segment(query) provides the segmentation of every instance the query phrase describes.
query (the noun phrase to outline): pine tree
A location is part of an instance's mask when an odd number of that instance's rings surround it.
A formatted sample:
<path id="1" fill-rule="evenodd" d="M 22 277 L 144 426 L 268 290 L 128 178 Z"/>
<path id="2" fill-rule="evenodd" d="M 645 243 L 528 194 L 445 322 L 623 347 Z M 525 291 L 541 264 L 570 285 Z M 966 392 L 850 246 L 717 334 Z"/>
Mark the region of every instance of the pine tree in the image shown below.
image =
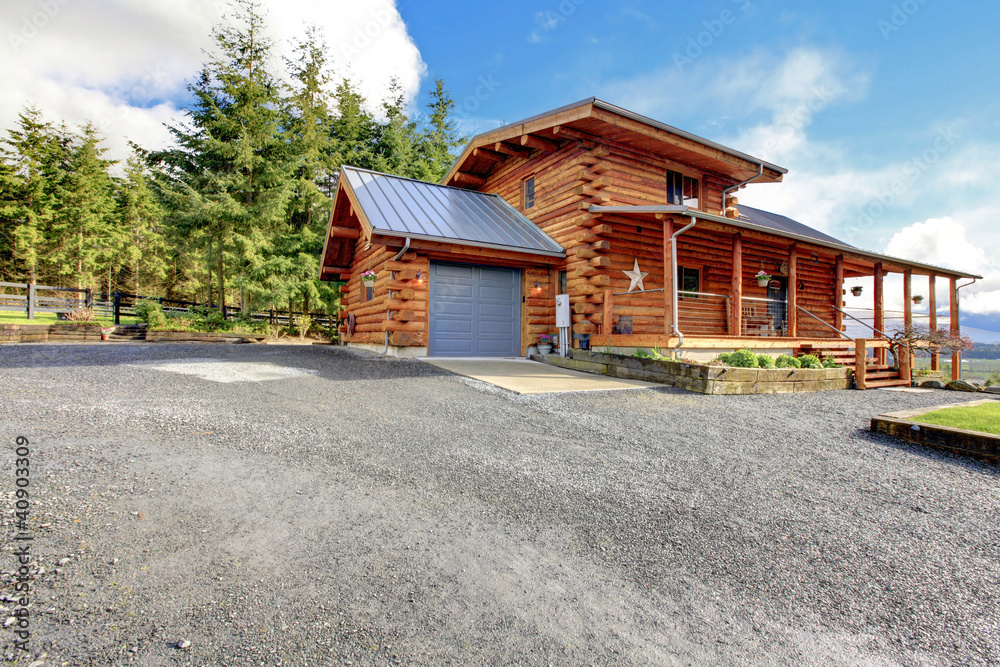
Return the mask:
<path id="1" fill-rule="evenodd" d="M 227 264 L 241 293 L 243 308 L 249 308 L 253 294 L 263 291 L 264 286 L 254 280 L 277 231 L 285 220 L 287 201 L 291 192 L 289 152 L 280 131 L 281 104 L 277 82 L 268 69 L 272 45 L 264 35 L 264 21 L 257 0 L 236 0 L 232 22 L 218 27 L 212 32 L 218 52 L 203 69 L 200 77 L 187 87 L 195 101 L 187 111 L 187 124 L 169 127 L 179 147 L 151 155 L 153 163 L 163 165 L 172 182 L 167 200 L 178 212 L 177 222 L 193 234 L 203 229 L 207 253 L 217 267 L 219 307 L 225 304 Z"/>
<path id="2" fill-rule="evenodd" d="M 110 224 L 114 208 L 114 186 L 108 171 L 115 162 L 102 158 L 107 149 L 100 146 L 102 140 L 95 127 L 88 123 L 79 135 L 74 135 L 64 126 L 60 133 L 63 142 L 72 147 L 67 167 L 67 176 L 56 189 L 57 204 L 53 218 L 50 240 L 53 245 L 44 260 L 63 281 L 81 288 L 95 284 L 99 275 L 103 276 L 116 243 L 114 230 Z"/>
<path id="3" fill-rule="evenodd" d="M 161 285 L 167 276 L 169 250 L 162 229 L 163 210 L 149 186 L 140 157 L 134 155 L 127 161 L 125 176 L 118 193 L 116 224 L 124 233 L 117 236 L 122 240 L 111 259 L 112 270 L 127 269 L 130 276 L 130 289 L 133 294 L 154 293 L 152 287 Z"/>
<path id="4" fill-rule="evenodd" d="M 424 130 L 419 148 L 423 159 L 427 164 L 427 174 L 425 180 L 437 182 L 443 178 L 455 161 L 454 150 L 465 143 L 465 139 L 457 134 L 455 121 L 451 119 L 451 113 L 455 105 L 450 93 L 445 89 L 443 79 L 435 79 L 435 89 L 430 93 L 432 100 L 427 106 L 431 111 L 428 121 L 428 127 Z"/>
<path id="5" fill-rule="evenodd" d="M 43 121 L 40 110 L 28 106 L 19 115 L 17 128 L 9 130 L 5 142 L 10 148 L 6 150 L 5 160 L 10 170 L 4 180 L 7 200 L 4 205 L 7 232 L 11 237 L 10 253 L 18 275 L 29 282 L 38 283 L 44 270 L 43 260 L 48 254 L 52 239 L 51 231 L 56 205 L 56 193 L 66 177 L 68 154 L 68 140 L 59 136 L 50 123 Z"/>

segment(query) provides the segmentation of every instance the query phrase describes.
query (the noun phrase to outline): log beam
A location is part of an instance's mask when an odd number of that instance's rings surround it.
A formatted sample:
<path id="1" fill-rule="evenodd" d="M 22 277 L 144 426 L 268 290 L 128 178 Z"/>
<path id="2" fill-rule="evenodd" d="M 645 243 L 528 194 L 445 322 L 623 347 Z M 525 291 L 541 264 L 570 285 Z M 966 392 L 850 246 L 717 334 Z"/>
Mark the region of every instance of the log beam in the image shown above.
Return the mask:
<path id="1" fill-rule="evenodd" d="M 958 279 L 954 277 L 950 279 L 950 308 L 949 327 L 953 336 L 957 336 L 960 334 L 959 315 L 959 306 Z M 961 378 L 961 353 L 955 349 L 952 354 L 952 380 L 957 380 Z"/>
<path id="2" fill-rule="evenodd" d="M 908 269 L 903 273 L 903 289 L 904 329 L 908 331 L 912 329 L 912 279 L 912 271 Z"/>
<path id="3" fill-rule="evenodd" d="M 742 236 L 739 232 L 733 234 L 732 245 L 731 285 L 732 297 L 729 334 L 733 336 L 739 336 L 742 330 Z"/>
<path id="4" fill-rule="evenodd" d="M 535 149 L 539 149 L 545 152 L 554 152 L 560 148 L 559 142 L 550 139 L 546 139 L 533 134 L 522 134 L 520 138 L 520 145 Z"/>
<path id="5" fill-rule="evenodd" d="M 520 157 L 528 155 L 530 153 L 530 149 L 524 148 L 518 144 L 507 142 L 497 142 L 493 144 L 493 151 L 509 156 Z"/>
<path id="6" fill-rule="evenodd" d="M 465 172 L 456 172 L 449 183 L 458 187 L 481 188 L 486 182 L 486 178 Z"/>
<path id="7" fill-rule="evenodd" d="M 335 226 L 329 226 L 328 236 L 332 238 L 359 239 L 361 232 L 360 228 L 355 228 Z"/>
<path id="8" fill-rule="evenodd" d="M 790 336 L 797 337 L 798 307 L 798 245 L 793 243 L 789 246 L 788 261 L 788 268 L 787 313 L 786 312 L 788 332 Z"/>
<path id="9" fill-rule="evenodd" d="M 928 311 L 929 318 L 928 325 L 931 330 L 935 330 L 937 326 L 936 284 L 936 275 L 929 276 Z M 940 371 L 940 355 L 937 351 L 931 353 L 931 371 Z"/>
<path id="10" fill-rule="evenodd" d="M 873 324 L 874 328 L 880 332 L 884 332 L 885 317 L 884 314 L 884 275 L 882 262 L 878 262 L 874 266 L 874 305 Z M 884 364 L 886 360 L 884 348 L 878 348 L 876 352 L 878 364 Z"/>
<path id="11" fill-rule="evenodd" d="M 836 258 L 835 269 L 835 275 L 834 306 L 838 309 L 833 312 L 834 320 L 834 326 L 839 331 L 843 331 L 843 314 L 841 310 L 844 306 L 843 300 L 844 292 L 844 254 L 838 254 Z"/>
<path id="12" fill-rule="evenodd" d="M 507 158 L 507 154 L 486 148 L 477 148 L 472 151 L 473 158 L 474 157 L 482 158 L 495 163 L 503 162 Z"/>
<path id="13" fill-rule="evenodd" d="M 665 335 L 671 335 L 673 331 L 673 315 L 672 310 L 673 288 L 676 271 L 671 252 L 671 237 L 673 233 L 673 218 L 668 218 L 663 221 L 663 263 L 664 269 L 663 278 L 664 328 Z"/>

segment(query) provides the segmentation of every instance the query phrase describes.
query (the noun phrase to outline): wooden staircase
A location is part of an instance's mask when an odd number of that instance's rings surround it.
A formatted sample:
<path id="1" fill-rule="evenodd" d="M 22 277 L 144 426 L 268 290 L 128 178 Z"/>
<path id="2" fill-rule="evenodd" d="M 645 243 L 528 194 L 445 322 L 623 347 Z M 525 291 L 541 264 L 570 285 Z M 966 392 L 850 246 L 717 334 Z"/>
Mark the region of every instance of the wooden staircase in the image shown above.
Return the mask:
<path id="1" fill-rule="evenodd" d="M 910 370 L 907 363 L 902 363 L 900 368 L 876 363 L 876 359 L 857 355 L 855 341 L 841 340 L 831 340 L 829 344 L 818 346 L 805 346 L 796 349 L 796 356 L 807 353 L 816 355 L 821 361 L 827 357 L 832 357 L 838 365 L 851 368 L 855 376 L 856 385 L 858 389 L 868 389 L 895 386 L 908 386 L 912 383 L 909 378 Z M 901 359 L 908 356 L 900 353 Z M 859 374 L 859 365 L 862 370 Z"/>
<path id="2" fill-rule="evenodd" d="M 146 340 L 146 329 L 144 325 L 118 325 L 114 327 L 114 332 L 108 336 L 108 342 L 142 342 Z"/>

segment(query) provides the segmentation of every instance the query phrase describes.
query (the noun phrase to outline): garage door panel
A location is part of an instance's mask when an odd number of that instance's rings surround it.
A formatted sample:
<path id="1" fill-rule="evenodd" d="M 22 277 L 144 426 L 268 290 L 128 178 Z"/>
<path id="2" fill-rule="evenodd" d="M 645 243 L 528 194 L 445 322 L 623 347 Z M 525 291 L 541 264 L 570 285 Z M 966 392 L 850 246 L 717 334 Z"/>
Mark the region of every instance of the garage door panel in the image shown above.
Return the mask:
<path id="1" fill-rule="evenodd" d="M 431 263 L 429 354 L 436 356 L 516 356 L 520 354 L 520 271 L 491 267 L 465 266 Z"/>

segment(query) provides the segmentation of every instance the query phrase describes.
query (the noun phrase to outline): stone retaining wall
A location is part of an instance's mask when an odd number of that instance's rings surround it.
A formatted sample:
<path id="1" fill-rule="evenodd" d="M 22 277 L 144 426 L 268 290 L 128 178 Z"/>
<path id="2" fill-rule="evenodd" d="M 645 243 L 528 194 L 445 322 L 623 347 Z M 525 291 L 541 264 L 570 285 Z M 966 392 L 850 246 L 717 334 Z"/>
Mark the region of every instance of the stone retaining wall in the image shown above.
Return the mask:
<path id="1" fill-rule="evenodd" d="M 563 358 L 556 355 L 533 355 L 533 359 L 568 369 L 623 378 L 641 380 L 675 386 L 704 394 L 762 394 L 822 391 L 848 389 L 853 387 L 850 368 L 812 369 L 757 369 L 710 366 L 679 361 L 630 357 L 573 349 L 571 358 Z"/>
<path id="2" fill-rule="evenodd" d="M 97 325 L 63 324 L 43 325 L 33 325 L 2 323 L 0 327 L 0 343 L 51 342 L 84 342 L 101 340 L 101 327 Z"/>
<path id="3" fill-rule="evenodd" d="M 912 420 L 925 413 L 941 409 L 968 406 L 973 406 L 993 401 L 989 399 L 962 404 L 951 404 L 885 414 L 872 418 L 870 428 L 873 433 L 881 433 L 903 440 L 954 453 L 970 456 L 1000 465 L 1000 436 L 975 431 L 939 425 L 916 422 Z"/>

